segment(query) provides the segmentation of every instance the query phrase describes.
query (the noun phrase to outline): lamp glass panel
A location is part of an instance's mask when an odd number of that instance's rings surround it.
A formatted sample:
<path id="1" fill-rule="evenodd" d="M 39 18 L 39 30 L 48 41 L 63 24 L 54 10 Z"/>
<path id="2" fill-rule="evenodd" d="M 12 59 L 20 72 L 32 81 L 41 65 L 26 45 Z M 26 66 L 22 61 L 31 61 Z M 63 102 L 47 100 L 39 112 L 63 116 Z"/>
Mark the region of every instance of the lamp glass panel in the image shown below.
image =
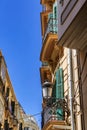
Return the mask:
<path id="1" fill-rule="evenodd" d="M 50 98 L 52 94 L 52 87 L 44 87 L 43 90 L 43 97 L 46 98 Z"/>

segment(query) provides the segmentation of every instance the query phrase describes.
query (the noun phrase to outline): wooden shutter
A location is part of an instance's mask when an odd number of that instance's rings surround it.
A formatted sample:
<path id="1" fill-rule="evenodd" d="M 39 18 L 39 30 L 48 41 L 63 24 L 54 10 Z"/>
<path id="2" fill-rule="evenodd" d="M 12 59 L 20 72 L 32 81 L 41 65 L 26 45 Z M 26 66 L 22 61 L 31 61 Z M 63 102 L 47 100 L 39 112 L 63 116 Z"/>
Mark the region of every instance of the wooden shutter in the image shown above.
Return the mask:
<path id="1" fill-rule="evenodd" d="M 57 1 L 56 1 L 53 6 L 53 27 L 54 33 L 57 33 L 58 31 L 58 16 L 57 5 Z"/>
<path id="2" fill-rule="evenodd" d="M 63 74 L 63 69 L 61 68 L 57 70 L 56 75 L 56 98 L 64 98 L 64 87 Z"/>
<path id="3" fill-rule="evenodd" d="M 63 69 L 61 68 L 59 68 L 56 73 L 56 98 L 62 99 L 63 97 L 64 99 L 64 87 L 63 74 Z M 63 118 L 64 113 L 62 108 L 58 108 L 56 112 L 58 116 L 59 121 L 60 120 L 63 120 L 64 116 Z"/>

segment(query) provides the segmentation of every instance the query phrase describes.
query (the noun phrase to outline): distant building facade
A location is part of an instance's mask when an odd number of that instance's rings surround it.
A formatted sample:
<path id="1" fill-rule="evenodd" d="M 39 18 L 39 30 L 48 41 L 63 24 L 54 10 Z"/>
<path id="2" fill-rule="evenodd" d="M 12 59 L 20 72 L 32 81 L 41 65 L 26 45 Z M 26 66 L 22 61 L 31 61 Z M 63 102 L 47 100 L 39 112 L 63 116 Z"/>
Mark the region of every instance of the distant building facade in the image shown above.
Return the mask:
<path id="1" fill-rule="evenodd" d="M 27 115 L 24 111 L 20 103 L 19 102 L 19 107 L 21 114 L 20 112 L 19 120 L 20 124 L 19 122 L 20 126 L 19 124 L 19 130 L 39 130 L 38 124 L 37 123 L 35 119 L 32 115 Z"/>
<path id="2" fill-rule="evenodd" d="M 16 97 L 14 93 L 14 92 L 9 76 L 7 69 L 6 63 L 3 56 L 1 52 L 0 53 L 0 129 L 3 130 L 17 130 L 18 126 L 17 111 L 17 103 L 18 105 Z"/>
<path id="3" fill-rule="evenodd" d="M 24 127 L 24 130 L 39 130 L 39 128 L 35 119 L 33 119 L 35 118 L 30 115 L 25 115 L 28 116 L 24 118 L 24 125 L 23 123 Z"/>
<path id="4" fill-rule="evenodd" d="M 22 107 L 16 98 L 12 84 L 10 80 L 10 79 L 7 68 L 5 60 L 0 50 L 0 130 L 39 130 L 39 128 L 33 117 L 32 118 L 28 118 L 31 116 L 26 115 L 26 114 L 23 109 Z"/>

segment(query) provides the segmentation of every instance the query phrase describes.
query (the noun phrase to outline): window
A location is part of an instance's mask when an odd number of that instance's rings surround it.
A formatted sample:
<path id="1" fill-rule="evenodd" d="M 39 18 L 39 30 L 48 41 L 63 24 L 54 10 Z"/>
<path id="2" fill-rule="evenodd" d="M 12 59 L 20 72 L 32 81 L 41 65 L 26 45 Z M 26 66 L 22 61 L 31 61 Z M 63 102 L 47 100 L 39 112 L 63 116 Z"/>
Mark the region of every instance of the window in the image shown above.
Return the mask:
<path id="1" fill-rule="evenodd" d="M 24 130 L 30 130 L 30 128 L 28 127 L 24 127 Z"/>
<path id="2" fill-rule="evenodd" d="M 13 101 L 11 101 L 11 109 L 12 115 L 14 115 L 15 109 L 15 102 Z"/>
<path id="3" fill-rule="evenodd" d="M 61 68 L 59 68 L 56 73 L 56 81 L 55 85 L 56 89 L 55 87 L 56 91 L 55 89 L 56 93 L 55 95 L 57 96 L 55 97 L 60 99 L 64 98 L 64 82 L 63 69 Z M 57 116 L 58 114 L 58 119 L 61 120 L 65 119 L 64 118 L 64 112 L 62 108 L 58 108 L 56 111 Z"/>
<path id="4" fill-rule="evenodd" d="M 4 125 L 4 130 L 9 130 L 9 127 L 8 120 L 5 120 Z"/>
<path id="5" fill-rule="evenodd" d="M 19 128 L 19 130 L 22 130 L 22 123 L 20 123 Z"/>
<path id="6" fill-rule="evenodd" d="M 6 96 L 7 98 L 9 95 L 9 87 L 7 87 Z"/>

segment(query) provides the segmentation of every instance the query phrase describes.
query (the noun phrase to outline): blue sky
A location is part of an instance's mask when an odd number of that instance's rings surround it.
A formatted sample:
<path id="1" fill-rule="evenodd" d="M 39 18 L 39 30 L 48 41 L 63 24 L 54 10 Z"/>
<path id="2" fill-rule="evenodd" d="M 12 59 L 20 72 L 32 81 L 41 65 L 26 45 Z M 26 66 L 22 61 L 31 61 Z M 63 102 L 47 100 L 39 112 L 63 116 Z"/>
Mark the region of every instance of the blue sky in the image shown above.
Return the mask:
<path id="1" fill-rule="evenodd" d="M 8 70 L 12 84 L 14 88 L 15 93 L 17 98 L 23 107 L 26 113 L 31 114 L 35 114 L 41 112 L 41 97 L 42 99 L 40 77 L 39 69 L 41 64 L 39 60 L 41 47 L 41 33 L 40 16 L 41 8 L 40 1 L 38 0 L 1 0 L 0 3 L 0 49 L 1 49 L 4 56 L 7 64 Z M 40 124 L 40 115 L 39 115 L 35 117 Z"/>

